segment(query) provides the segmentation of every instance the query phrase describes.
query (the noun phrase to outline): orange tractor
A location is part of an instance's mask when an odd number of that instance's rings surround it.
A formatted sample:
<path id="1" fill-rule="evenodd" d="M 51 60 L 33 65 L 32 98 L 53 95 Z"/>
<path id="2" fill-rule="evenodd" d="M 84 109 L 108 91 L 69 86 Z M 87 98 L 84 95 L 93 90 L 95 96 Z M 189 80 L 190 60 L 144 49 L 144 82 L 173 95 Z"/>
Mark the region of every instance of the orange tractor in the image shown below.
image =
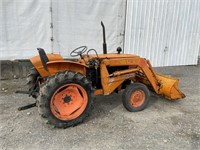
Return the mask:
<path id="1" fill-rule="evenodd" d="M 37 106 L 41 116 L 47 119 L 49 123 L 59 128 L 64 128 L 76 125 L 84 121 L 84 120 L 89 114 L 94 97 L 98 95 L 107 95 L 125 89 L 122 96 L 122 101 L 125 108 L 130 112 L 141 111 L 148 105 L 150 93 L 149 89 L 160 95 L 161 95 L 168 99 L 174 100 L 186 97 L 178 88 L 178 80 L 174 78 L 168 77 L 154 72 L 154 71 L 149 61 L 136 55 L 128 54 L 120 54 L 122 48 L 117 48 L 117 52 L 113 54 L 107 54 L 107 50 L 105 34 L 105 28 L 102 22 L 101 23 L 103 30 L 103 54 L 97 54 L 96 49 L 89 49 L 88 51 L 86 46 L 82 46 L 77 48 L 71 52 L 71 57 L 80 56 L 80 58 L 76 61 L 68 61 L 63 59 L 61 55 L 57 54 L 46 54 L 44 50 L 38 47 L 39 55 L 32 58 L 30 60 L 34 67 L 28 76 L 28 84 L 30 88 L 28 92 L 30 96 L 37 98 L 36 103 L 19 108 L 20 110 L 28 108 L 33 106 Z M 95 54 L 88 54 L 93 51 Z"/>

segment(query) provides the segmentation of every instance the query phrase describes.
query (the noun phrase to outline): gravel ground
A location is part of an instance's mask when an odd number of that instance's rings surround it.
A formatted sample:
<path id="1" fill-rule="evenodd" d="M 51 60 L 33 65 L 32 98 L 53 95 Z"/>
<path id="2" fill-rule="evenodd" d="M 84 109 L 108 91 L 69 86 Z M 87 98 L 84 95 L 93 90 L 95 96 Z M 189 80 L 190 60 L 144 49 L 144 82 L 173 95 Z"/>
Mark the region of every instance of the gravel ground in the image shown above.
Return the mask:
<path id="1" fill-rule="evenodd" d="M 24 79 L 6 80 L 0 81 L 1 85 L 0 102 L 0 149 L 6 150 L 9 149 L 18 149 L 22 150 L 31 149 L 66 149 L 64 150 L 71 149 L 73 150 L 78 149 L 107 149 L 115 150 L 120 149 L 130 150 L 137 149 L 154 149 L 193 150 L 200 149 L 200 66 L 183 66 L 179 67 L 171 67 L 157 68 L 156 71 L 173 76 L 179 79 L 179 84 L 180 88 L 186 95 L 185 99 L 172 102 L 158 96 L 152 93 L 150 98 L 151 100 L 149 106 L 141 112 L 133 113 L 128 112 L 123 106 L 121 100 L 121 93 L 107 96 L 98 96 L 94 102 L 94 107 L 90 116 L 85 122 L 75 127 L 64 129 L 56 129 L 49 125 L 45 124 L 45 121 L 41 119 L 37 111 L 37 107 L 22 111 L 17 110 L 18 107 L 33 102 L 32 98 L 27 97 L 27 95 L 15 94 L 14 91 L 21 89 L 26 89 Z"/>

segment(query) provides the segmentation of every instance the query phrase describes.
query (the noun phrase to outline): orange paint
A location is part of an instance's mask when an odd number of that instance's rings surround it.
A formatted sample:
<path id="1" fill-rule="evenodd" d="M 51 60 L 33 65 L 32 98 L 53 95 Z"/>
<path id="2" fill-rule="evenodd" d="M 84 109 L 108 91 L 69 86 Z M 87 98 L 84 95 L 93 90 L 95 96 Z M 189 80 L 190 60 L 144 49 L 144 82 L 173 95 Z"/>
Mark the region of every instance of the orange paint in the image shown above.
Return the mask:
<path id="1" fill-rule="evenodd" d="M 94 53 L 89 55 L 83 54 L 83 58 L 79 58 L 78 62 L 64 60 L 59 54 L 47 54 L 48 59 L 49 57 L 49 62 L 47 62 L 47 70 L 44 69 L 41 62 L 40 57 L 38 56 L 31 58 L 31 61 L 42 77 L 55 75 L 58 72 L 69 70 L 83 74 L 87 77 L 87 71 L 89 71 L 91 66 L 88 65 L 88 62 L 92 60 L 99 64 L 100 72 L 100 77 L 101 81 L 102 89 L 95 89 L 95 95 L 99 95 L 101 94 L 108 95 L 116 89 L 120 90 L 123 82 L 128 79 L 134 82 L 141 82 L 153 89 L 156 93 L 164 96 L 169 99 L 176 99 L 183 98 L 184 94 L 178 89 L 178 82 L 176 79 L 167 77 L 162 75 L 155 73 L 149 61 L 136 55 L 126 54 L 100 54 L 98 58 Z M 110 74 L 108 71 L 108 67 L 116 67 L 119 66 L 127 66 L 127 69 L 123 70 L 116 71 Z"/>
<path id="2" fill-rule="evenodd" d="M 94 95 L 102 95 L 103 93 L 103 89 L 98 89 L 94 91 Z"/>
<path id="3" fill-rule="evenodd" d="M 137 91 L 132 92 L 130 99 L 130 104 L 134 107 L 139 107 L 144 103 L 145 99 L 145 95 L 144 91 L 140 90 L 135 90 Z"/>
<path id="4" fill-rule="evenodd" d="M 76 118 L 80 116 L 84 111 L 87 105 L 88 101 L 88 97 L 86 92 L 84 88 L 81 86 L 77 84 L 67 84 L 63 86 L 56 90 L 51 99 L 50 103 L 50 107 L 51 111 L 55 117 L 56 116 L 59 119 L 65 121 L 71 120 Z"/>
<path id="5" fill-rule="evenodd" d="M 50 73 L 44 69 L 39 55 L 38 56 L 32 57 L 30 60 L 31 62 L 35 67 L 40 74 L 42 76 L 46 76 L 50 75 Z M 62 56 L 58 54 L 47 54 L 47 56 L 49 60 L 49 62 L 59 60 L 63 60 Z"/>
<path id="6" fill-rule="evenodd" d="M 47 65 L 48 72 L 52 75 L 54 75 L 58 72 L 62 72 L 63 71 L 68 70 L 81 73 L 81 74 L 86 75 L 86 68 L 89 66 L 86 66 L 86 65 L 75 62 L 63 60 L 61 61 L 56 61 L 48 62 Z"/>

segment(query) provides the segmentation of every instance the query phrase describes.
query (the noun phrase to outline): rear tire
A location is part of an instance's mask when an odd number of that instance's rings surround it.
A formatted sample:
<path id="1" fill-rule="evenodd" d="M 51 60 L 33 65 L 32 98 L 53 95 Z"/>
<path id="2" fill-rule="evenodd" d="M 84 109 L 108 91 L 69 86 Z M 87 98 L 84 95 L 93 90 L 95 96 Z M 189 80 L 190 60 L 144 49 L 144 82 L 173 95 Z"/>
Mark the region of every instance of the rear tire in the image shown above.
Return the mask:
<path id="1" fill-rule="evenodd" d="M 27 76 L 27 80 L 28 90 L 29 92 L 34 91 L 31 95 L 33 98 L 37 99 L 37 98 L 39 94 L 39 84 L 36 84 L 36 82 L 37 80 L 40 75 L 36 69 L 34 68 L 32 68 L 29 72 L 29 74 Z"/>
<path id="2" fill-rule="evenodd" d="M 131 112 L 135 112 L 140 111 L 147 107 L 147 106 L 149 102 L 149 98 L 150 94 L 149 90 L 146 85 L 145 85 L 141 83 L 134 83 L 126 87 L 125 91 L 123 92 L 122 99 L 123 104 L 126 109 Z"/>
<path id="3" fill-rule="evenodd" d="M 74 126 L 84 121 L 89 114 L 91 106 L 93 102 L 93 92 L 91 83 L 86 77 L 81 74 L 77 72 L 69 71 L 64 71 L 66 72 L 62 72 L 58 73 L 54 76 L 49 77 L 46 81 L 46 82 L 41 85 L 39 98 L 38 99 L 38 108 L 40 115 L 48 120 L 48 123 L 53 125 L 58 128 L 66 128 L 72 126 Z"/>

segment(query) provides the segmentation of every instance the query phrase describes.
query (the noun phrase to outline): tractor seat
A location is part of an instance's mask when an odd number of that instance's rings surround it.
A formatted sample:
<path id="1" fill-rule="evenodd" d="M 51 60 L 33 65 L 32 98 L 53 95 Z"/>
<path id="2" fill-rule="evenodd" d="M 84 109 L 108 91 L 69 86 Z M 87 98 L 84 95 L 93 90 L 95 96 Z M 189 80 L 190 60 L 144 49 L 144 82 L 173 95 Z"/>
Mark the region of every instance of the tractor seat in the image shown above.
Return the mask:
<path id="1" fill-rule="evenodd" d="M 46 71 L 47 69 L 47 62 L 49 62 L 49 60 L 47 56 L 45 51 L 43 51 L 45 50 L 41 48 L 37 48 L 37 49 L 39 53 L 40 58 L 43 66 L 45 69 Z"/>

